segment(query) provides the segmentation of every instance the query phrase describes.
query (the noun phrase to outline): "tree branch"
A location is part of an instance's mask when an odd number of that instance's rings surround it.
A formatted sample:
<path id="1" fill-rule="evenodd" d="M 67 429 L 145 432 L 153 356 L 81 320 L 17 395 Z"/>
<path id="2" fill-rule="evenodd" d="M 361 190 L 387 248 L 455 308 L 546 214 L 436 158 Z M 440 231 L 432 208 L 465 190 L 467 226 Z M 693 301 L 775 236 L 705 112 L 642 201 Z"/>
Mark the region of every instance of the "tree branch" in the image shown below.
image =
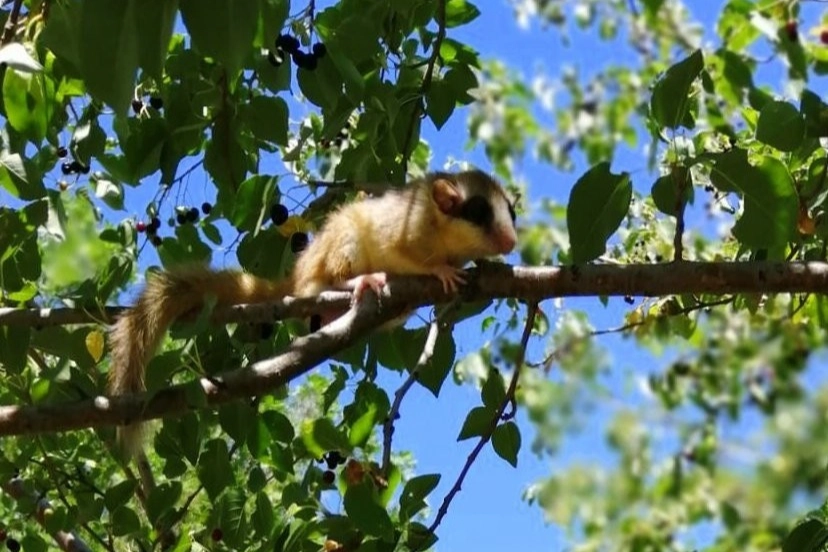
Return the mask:
<path id="1" fill-rule="evenodd" d="M 516 400 L 515 395 L 519 376 L 524 363 L 527 346 L 538 310 L 538 303 L 531 303 L 528 308 L 527 317 L 522 336 L 518 357 L 515 364 L 515 369 L 505 396 L 494 415 L 486 432 L 480 438 L 465 463 L 453 486 L 446 495 L 438 511 L 436 518 L 429 528 L 429 532 L 433 535 L 447 513 L 454 496 L 461 490 L 463 482 L 479 454 L 491 438 L 495 430 L 501 421 L 514 417 Z M 512 404 L 512 413 L 506 413 L 506 408 Z"/>
<path id="2" fill-rule="evenodd" d="M 44 498 L 33 496 L 26 490 L 23 480 L 16 477 L 3 484 L 2 489 L 10 496 L 18 501 L 32 501 L 35 505 L 35 509 L 33 515 L 36 520 L 42 527 L 46 528 L 45 512 L 52 509 L 51 503 Z M 72 532 L 57 530 L 49 533 L 56 543 L 60 550 L 68 552 L 91 552 L 89 546 Z"/>
<path id="3" fill-rule="evenodd" d="M 424 347 L 418 360 L 417 364 L 413 367 L 405 381 L 395 393 L 394 400 L 389 412 L 388 417 L 383 426 L 383 449 L 381 471 L 384 477 L 387 477 L 390 466 L 391 449 L 394 430 L 394 423 L 400 409 L 403 399 L 408 391 L 417 380 L 419 372 L 423 367 L 427 366 L 433 356 L 437 340 L 440 330 L 440 321 L 438 317 L 431 323 Z"/>
<path id="4" fill-rule="evenodd" d="M 263 395 L 272 391 L 301 375 L 370 332 L 380 325 L 400 315 L 405 309 L 397 305 L 388 305 L 372 300 L 364 300 L 341 317 L 314 334 L 294 339 L 282 354 L 226 374 L 170 387 L 153 394 L 143 393 L 113 397 L 98 396 L 92 399 L 56 404 L 33 406 L 12 406 L 0 407 L 0 435 L 22 435 L 125 424 L 167 416 L 179 415 L 193 408 L 188 398 L 193 396 L 193 387 L 197 385 L 205 395 L 206 403 L 210 408 L 244 397 Z"/>
<path id="5" fill-rule="evenodd" d="M 4 46 L 12 42 L 16 31 L 20 15 L 23 0 L 15 0 L 10 13 L 3 30 L 2 37 L 0 37 L 0 46 Z"/>
<path id="6" fill-rule="evenodd" d="M 486 263 L 469 271 L 469 284 L 461 291 L 464 301 L 511 298 L 527 301 L 538 301 L 550 298 L 573 296 L 663 296 L 685 294 L 723 295 L 745 293 L 828 293 L 828 262 L 718 262 L 712 263 L 683 261 L 663 264 L 595 265 L 557 267 L 519 267 L 496 263 Z M 217 322 L 271 322 L 275 319 L 306 316 L 324 309 L 348 309 L 352 295 L 347 292 L 325 292 L 315 298 L 289 298 L 274 302 L 215 309 L 213 319 Z M 125 307 L 107 307 L 94 313 L 81 309 L 0 309 L 0 325 L 50 326 L 67 324 L 108 323 Z M 429 276 L 391 276 L 382 295 L 383 306 L 394 309 L 403 305 L 414 308 L 457 298 L 443 291 L 440 282 Z"/>
<path id="7" fill-rule="evenodd" d="M 432 51 L 427 64 L 426 69 L 417 99 L 410 118 L 402 149 L 402 161 L 403 177 L 407 172 L 407 167 L 410 156 L 409 150 L 414 137 L 414 130 L 417 120 L 422 114 L 422 102 L 429 90 L 432 82 L 435 66 L 440 56 L 440 51 L 442 43 L 446 35 L 446 0 L 438 0 L 437 3 L 435 17 L 438 27 L 437 34 L 432 45 Z"/>

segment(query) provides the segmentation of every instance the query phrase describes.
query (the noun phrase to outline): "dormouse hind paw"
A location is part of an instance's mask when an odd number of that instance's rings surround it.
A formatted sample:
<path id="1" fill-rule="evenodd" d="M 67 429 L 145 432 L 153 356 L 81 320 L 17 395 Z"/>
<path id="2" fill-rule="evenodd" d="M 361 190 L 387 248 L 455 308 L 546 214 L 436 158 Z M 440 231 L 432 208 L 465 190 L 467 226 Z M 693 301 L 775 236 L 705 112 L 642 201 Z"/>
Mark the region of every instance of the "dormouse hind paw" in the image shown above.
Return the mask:
<path id="1" fill-rule="evenodd" d="M 378 272 L 359 276 L 348 281 L 348 283 L 353 289 L 352 305 L 360 301 L 366 289 L 372 289 L 379 300 L 381 296 L 382 289 L 386 284 L 387 276 L 385 272 Z"/>

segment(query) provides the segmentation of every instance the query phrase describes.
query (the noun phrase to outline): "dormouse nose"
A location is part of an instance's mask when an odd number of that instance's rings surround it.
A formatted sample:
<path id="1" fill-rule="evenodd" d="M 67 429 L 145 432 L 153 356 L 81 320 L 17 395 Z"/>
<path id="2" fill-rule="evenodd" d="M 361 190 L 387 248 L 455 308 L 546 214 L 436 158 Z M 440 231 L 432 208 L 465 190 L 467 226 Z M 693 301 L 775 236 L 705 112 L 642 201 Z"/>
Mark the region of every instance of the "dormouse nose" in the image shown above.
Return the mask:
<path id="1" fill-rule="evenodd" d="M 514 228 L 499 229 L 495 237 L 496 244 L 498 248 L 498 252 L 502 254 L 506 254 L 512 251 L 516 244 L 517 239 Z"/>

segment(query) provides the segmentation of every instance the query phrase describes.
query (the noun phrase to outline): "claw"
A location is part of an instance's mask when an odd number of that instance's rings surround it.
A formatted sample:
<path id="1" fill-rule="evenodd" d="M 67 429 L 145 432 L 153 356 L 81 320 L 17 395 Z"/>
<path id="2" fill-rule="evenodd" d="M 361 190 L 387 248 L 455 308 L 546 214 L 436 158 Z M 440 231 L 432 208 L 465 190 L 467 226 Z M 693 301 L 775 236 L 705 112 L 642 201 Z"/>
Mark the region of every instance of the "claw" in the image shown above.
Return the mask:
<path id="1" fill-rule="evenodd" d="M 373 290 L 379 300 L 382 289 L 386 284 L 386 274 L 383 272 L 378 272 L 359 276 L 349 281 L 349 282 L 353 288 L 353 294 L 352 305 L 355 304 L 361 300 L 365 290 L 369 288 Z"/>
<path id="2" fill-rule="evenodd" d="M 459 268 L 448 265 L 443 265 L 433 268 L 431 273 L 440 280 L 446 293 L 457 293 L 459 284 L 466 284 L 465 271 Z"/>

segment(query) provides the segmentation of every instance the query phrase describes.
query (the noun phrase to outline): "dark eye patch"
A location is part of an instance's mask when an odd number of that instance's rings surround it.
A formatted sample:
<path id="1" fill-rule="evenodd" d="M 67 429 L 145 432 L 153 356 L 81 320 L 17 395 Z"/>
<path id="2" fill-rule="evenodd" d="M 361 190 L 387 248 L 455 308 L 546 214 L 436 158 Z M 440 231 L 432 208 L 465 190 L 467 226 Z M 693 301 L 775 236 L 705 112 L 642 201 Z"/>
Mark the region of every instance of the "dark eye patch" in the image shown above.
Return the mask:
<path id="1" fill-rule="evenodd" d="M 457 217 L 466 220 L 475 225 L 485 229 L 491 228 L 494 218 L 494 213 L 491 205 L 484 197 L 478 196 L 473 196 L 461 204 Z"/>
<path id="2" fill-rule="evenodd" d="M 511 219 L 514 224 L 516 221 L 516 212 L 513 203 L 508 203 L 508 208 Z"/>

